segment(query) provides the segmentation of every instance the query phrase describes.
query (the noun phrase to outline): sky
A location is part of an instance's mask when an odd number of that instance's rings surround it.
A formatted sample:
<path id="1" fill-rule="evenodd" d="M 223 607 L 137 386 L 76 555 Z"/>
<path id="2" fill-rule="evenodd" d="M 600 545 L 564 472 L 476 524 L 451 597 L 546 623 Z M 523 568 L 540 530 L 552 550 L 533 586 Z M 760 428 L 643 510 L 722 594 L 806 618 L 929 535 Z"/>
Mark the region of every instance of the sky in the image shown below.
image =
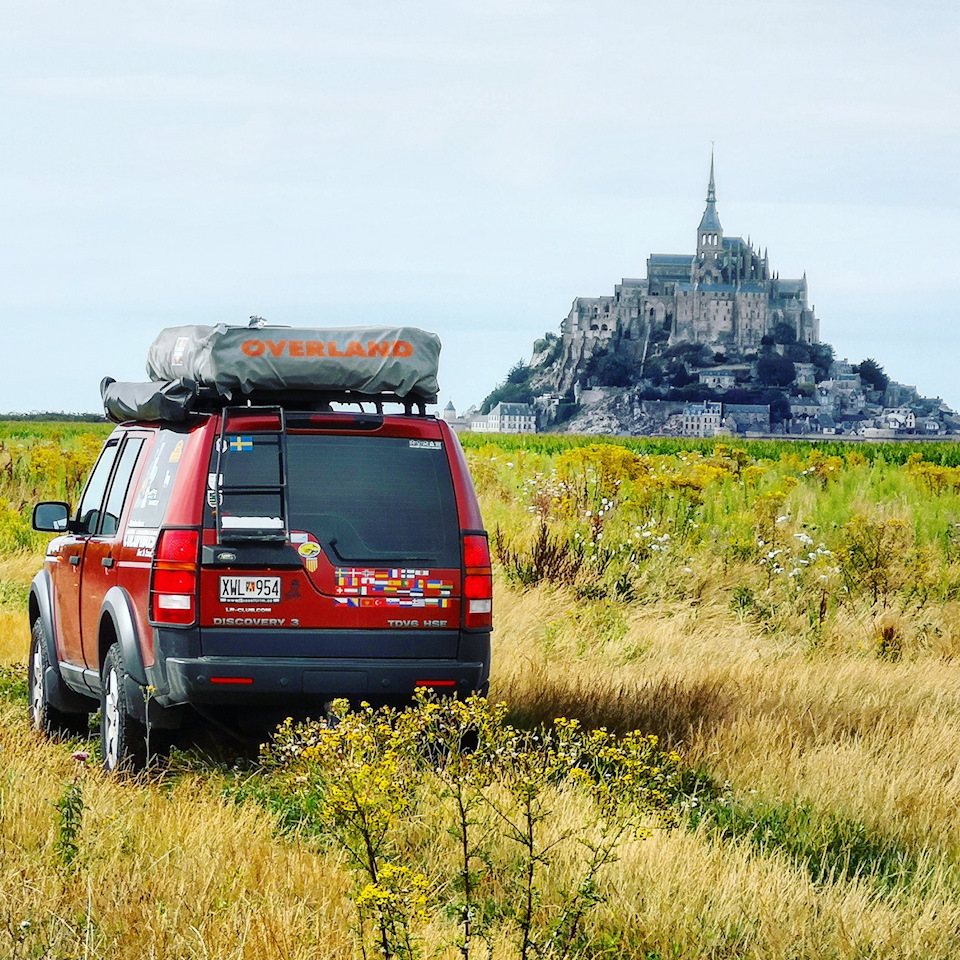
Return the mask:
<path id="1" fill-rule="evenodd" d="M 711 145 L 715 145 L 718 212 L 726 234 L 749 237 L 784 279 L 806 274 L 824 339 L 853 362 L 874 357 L 891 377 L 960 408 L 960 65 L 960 5 L 953 0 L 672 0 L 353 0 L 349 3 L 227 0 L 20 0 L 0 0 L 0 412 L 99 410 L 99 380 L 144 380 L 147 348 L 161 328 L 188 323 L 246 323 L 250 314 L 290 325 L 414 324 L 441 335 L 440 404 L 478 404 L 545 331 L 557 332 L 575 296 L 609 295 L 622 277 L 643 277 L 649 253 L 692 253 L 705 200 Z"/>

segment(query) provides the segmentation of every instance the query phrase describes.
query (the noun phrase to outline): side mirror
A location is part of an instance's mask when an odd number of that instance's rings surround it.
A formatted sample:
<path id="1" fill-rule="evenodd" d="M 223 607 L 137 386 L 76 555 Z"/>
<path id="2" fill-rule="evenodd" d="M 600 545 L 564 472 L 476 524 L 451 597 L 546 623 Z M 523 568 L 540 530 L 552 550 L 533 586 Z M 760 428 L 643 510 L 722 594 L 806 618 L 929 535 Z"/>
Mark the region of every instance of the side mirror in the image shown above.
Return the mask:
<path id="1" fill-rule="evenodd" d="M 36 504 L 33 509 L 32 520 L 33 529 L 41 532 L 64 533 L 69 530 L 69 519 L 70 507 L 68 503 L 57 501 L 47 501 Z"/>

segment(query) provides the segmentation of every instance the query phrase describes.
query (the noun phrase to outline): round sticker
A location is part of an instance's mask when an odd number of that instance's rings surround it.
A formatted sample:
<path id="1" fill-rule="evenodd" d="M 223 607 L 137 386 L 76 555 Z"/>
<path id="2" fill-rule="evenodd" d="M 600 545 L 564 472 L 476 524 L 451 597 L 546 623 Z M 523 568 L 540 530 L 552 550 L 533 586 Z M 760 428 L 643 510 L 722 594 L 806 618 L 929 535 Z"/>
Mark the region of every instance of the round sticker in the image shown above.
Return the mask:
<path id="1" fill-rule="evenodd" d="M 314 572 L 318 567 L 318 562 L 317 558 L 320 552 L 320 545 L 316 542 L 308 541 L 298 545 L 298 554 L 304 559 L 306 568 L 310 572 Z"/>

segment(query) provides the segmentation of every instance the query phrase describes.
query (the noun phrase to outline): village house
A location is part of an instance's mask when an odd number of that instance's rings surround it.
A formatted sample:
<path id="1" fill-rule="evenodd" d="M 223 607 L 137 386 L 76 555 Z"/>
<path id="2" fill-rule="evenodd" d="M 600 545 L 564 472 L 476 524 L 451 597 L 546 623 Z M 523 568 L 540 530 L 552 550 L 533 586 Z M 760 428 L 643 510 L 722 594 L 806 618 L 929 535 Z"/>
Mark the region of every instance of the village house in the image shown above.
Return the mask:
<path id="1" fill-rule="evenodd" d="M 713 401 L 705 401 L 698 403 L 691 403 L 686 405 L 683 412 L 681 422 L 681 435 L 695 437 L 711 437 L 720 429 L 722 418 L 722 403 Z"/>
<path id="2" fill-rule="evenodd" d="M 470 430 L 474 432 L 501 433 L 537 433 L 536 412 L 530 404 L 500 402 L 485 415 L 478 414 L 470 419 Z"/>
<path id="3" fill-rule="evenodd" d="M 750 371 L 750 367 L 716 367 L 698 372 L 699 383 L 715 390 L 729 390 L 735 387 L 738 379 L 746 379 Z"/>

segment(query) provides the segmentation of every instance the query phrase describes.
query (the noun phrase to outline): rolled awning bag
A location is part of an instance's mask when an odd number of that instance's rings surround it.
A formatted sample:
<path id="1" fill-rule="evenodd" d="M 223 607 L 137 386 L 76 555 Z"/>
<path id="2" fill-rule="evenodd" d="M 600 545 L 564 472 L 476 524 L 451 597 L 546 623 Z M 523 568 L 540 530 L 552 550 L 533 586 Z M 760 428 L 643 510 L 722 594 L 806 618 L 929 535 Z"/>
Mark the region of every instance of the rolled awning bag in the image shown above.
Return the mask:
<path id="1" fill-rule="evenodd" d="M 219 325 L 213 326 L 191 325 L 163 329 L 148 351 L 147 372 L 151 380 L 170 381 L 188 377 L 228 398 L 235 392 L 299 390 L 349 391 L 371 395 L 389 393 L 435 402 L 438 391 L 437 376 L 441 343 L 437 335 L 412 327 L 338 327 L 334 328 L 246 327 Z"/>
<path id="2" fill-rule="evenodd" d="M 194 381 L 182 378 L 173 381 L 157 382 L 118 382 L 109 377 L 101 381 L 100 390 L 106 416 L 113 421 L 120 423 L 131 420 L 180 422 L 187 419 L 193 408 L 198 395 L 198 386 Z"/>

